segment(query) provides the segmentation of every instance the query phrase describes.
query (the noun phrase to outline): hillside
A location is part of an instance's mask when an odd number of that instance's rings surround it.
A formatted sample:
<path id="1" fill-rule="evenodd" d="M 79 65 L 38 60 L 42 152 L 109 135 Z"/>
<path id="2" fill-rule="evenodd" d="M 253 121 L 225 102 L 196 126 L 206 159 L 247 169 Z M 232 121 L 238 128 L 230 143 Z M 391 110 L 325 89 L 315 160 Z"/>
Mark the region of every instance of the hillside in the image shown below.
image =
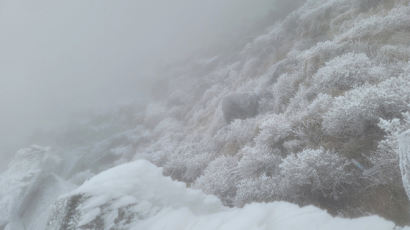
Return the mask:
<path id="1" fill-rule="evenodd" d="M 337 229 L 334 227 L 358 229 L 389 229 L 410 224 L 409 181 L 407 171 L 409 161 L 408 152 L 410 121 L 410 0 L 309 0 L 297 2 L 285 15 L 267 19 L 272 21 L 265 30 L 241 47 L 208 57 L 196 57 L 179 64 L 159 70 L 160 75 L 155 83 L 150 100 L 121 107 L 112 111 L 90 117 L 62 129 L 36 137 L 37 143 L 51 148 L 33 146 L 19 151 L 7 170 L 0 177 L 0 229 L 56 229 L 238 229 L 245 226 L 250 229 Z M 295 219 L 295 226 L 289 221 L 278 221 L 290 217 Z"/>

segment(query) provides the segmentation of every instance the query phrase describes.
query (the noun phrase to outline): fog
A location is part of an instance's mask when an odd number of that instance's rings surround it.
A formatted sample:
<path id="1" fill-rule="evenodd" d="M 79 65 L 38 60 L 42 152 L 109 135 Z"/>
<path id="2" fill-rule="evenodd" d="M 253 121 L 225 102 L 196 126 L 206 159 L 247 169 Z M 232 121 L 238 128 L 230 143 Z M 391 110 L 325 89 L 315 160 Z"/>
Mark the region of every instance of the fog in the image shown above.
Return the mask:
<path id="1" fill-rule="evenodd" d="M 353 230 L 376 225 L 381 229 L 410 229 L 410 69 L 410 4 L 403 0 L 74 0 L 0 0 L 0 230 L 87 229 L 184 229 L 252 229 L 253 225 L 265 229 L 343 229 L 349 225 Z"/>
<path id="2" fill-rule="evenodd" d="M 103 0 L 41 0 L 37 1 L 21 0 L 0 0 L 0 153 L 3 159 L 0 167 L 35 129 L 48 128 L 68 120 L 73 114 L 99 108 L 107 108 L 116 104 L 145 98 L 149 90 L 149 82 L 158 75 L 157 65 L 181 59 L 234 35 L 242 30 L 244 26 L 262 17 L 271 9 L 271 0 L 211 0 L 207 1 L 191 0 L 119 0 L 115 1 Z"/>

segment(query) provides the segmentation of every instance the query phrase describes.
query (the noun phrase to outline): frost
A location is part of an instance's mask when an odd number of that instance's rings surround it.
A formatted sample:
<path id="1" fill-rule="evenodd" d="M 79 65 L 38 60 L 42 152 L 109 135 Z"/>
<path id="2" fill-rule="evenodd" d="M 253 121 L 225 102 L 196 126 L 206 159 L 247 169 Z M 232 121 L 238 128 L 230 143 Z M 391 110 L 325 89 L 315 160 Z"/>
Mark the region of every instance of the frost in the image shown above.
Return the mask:
<path id="1" fill-rule="evenodd" d="M 338 225 L 343 229 L 392 229 L 392 224 L 374 216 L 352 220 L 331 217 L 323 211 L 310 206 L 302 208 L 278 201 L 285 201 L 303 205 L 315 205 L 328 211 L 333 215 L 358 217 L 376 214 L 402 225 L 410 224 L 408 164 L 406 132 L 409 128 L 410 93 L 410 8 L 407 0 L 319 0 L 295 1 L 277 0 L 274 4 L 285 5 L 284 12 L 277 12 L 264 22 L 268 27 L 254 36 L 242 47 L 226 53 L 222 51 L 211 58 L 194 57 L 179 65 L 161 72 L 153 90 L 154 98 L 145 105 L 125 106 L 56 132 L 47 141 L 55 143 L 59 154 L 50 154 L 54 150 L 35 146 L 19 152 L 7 171 L 0 176 L 0 228 L 33 226 L 37 211 L 52 203 L 61 192 L 67 193 L 54 204 L 54 214 L 50 219 L 49 229 L 133 229 L 301 229 L 337 229 Z M 29 198 L 50 196 L 49 201 L 39 204 Z M 125 164 L 142 158 L 160 167 L 162 171 L 144 161 Z M 45 181 L 51 181 L 44 188 L 37 191 Z M 81 186 L 70 194 L 68 187 L 72 188 Z M 179 183 L 163 177 L 162 172 Z M 183 184 L 203 191 L 187 189 Z M 36 223 L 45 222 L 42 215 Z"/>

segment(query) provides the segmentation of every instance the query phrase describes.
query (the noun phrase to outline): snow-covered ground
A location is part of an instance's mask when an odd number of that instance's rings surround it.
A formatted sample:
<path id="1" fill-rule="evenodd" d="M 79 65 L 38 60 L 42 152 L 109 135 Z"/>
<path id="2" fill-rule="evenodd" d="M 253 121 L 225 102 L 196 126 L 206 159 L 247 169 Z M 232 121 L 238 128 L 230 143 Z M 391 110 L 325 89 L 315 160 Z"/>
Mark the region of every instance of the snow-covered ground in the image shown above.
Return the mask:
<path id="1" fill-rule="evenodd" d="M 266 229 L 321 230 L 343 230 L 347 229 L 356 230 L 392 230 L 395 225 L 391 222 L 376 216 L 371 216 L 354 219 L 345 219 L 331 216 L 324 211 L 312 206 L 302 207 L 284 202 L 262 203 L 249 204 L 242 208 L 227 208 L 214 196 L 204 194 L 200 191 L 187 188 L 185 184 L 174 181 L 168 177 L 163 176 L 161 169 L 144 160 L 139 160 L 134 162 L 121 165 L 103 172 L 97 175 L 72 192 L 61 197 L 63 205 L 56 205 L 52 218 L 47 229 L 57 229 L 61 226 L 71 226 L 67 229 L 114 229 L 189 230 L 262 230 Z M 68 202 L 74 199 L 80 200 L 73 207 L 69 207 Z"/>
<path id="2" fill-rule="evenodd" d="M 324 229 L 335 230 L 339 229 L 380 230 L 402 229 L 395 227 L 394 223 L 377 216 L 370 216 L 353 219 L 333 217 L 325 211 L 313 206 L 300 207 L 287 202 L 255 203 L 249 204 L 242 208 L 229 208 L 223 205 L 216 196 L 205 194 L 199 190 L 188 188 L 184 183 L 175 181 L 163 175 L 162 169 L 145 160 L 139 160 L 129 163 L 125 163 L 97 174 L 75 189 L 74 185 L 63 181 L 55 175 L 51 176 L 52 169 L 44 170 L 37 170 L 38 164 L 55 165 L 56 159 L 50 159 L 49 149 L 37 146 L 19 151 L 18 156 L 23 157 L 0 178 L 2 183 L 0 201 L 2 217 L 0 224 L 7 230 L 40 229 L 47 229 L 51 230 L 60 229 L 109 229 L 196 230 L 208 229 L 233 230 L 293 229 L 314 230 Z"/>

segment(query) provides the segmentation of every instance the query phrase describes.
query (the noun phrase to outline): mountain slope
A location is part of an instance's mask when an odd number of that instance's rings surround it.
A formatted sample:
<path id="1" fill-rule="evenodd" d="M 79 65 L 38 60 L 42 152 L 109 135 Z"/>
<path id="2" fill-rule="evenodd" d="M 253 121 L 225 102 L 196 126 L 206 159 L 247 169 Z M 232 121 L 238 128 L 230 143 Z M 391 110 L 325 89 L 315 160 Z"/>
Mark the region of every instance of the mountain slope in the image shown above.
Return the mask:
<path id="1" fill-rule="evenodd" d="M 407 186 L 405 152 L 400 152 L 398 137 L 410 128 L 410 2 L 406 0 L 309 0 L 300 5 L 285 17 L 278 17 L 265 32 L 254 38 L 239 50 L 222 52 L 213 57 L 191 59 L 178 66 L 159 71 L 161 76 L 154 88 L 150 102 L 124 106 L 116 110 L 80 121 L 67 130 L 45 135 L 46 141 L 38 137 L 37 142 L 53 146 L 53 155 L 63 161 L 49 164 L 59 166 L 50 172 L 64 185 L 54 191 L 53 199 L 62 194 L 51 217 L 58 221 L 50 229 L 78 228 L 82 224 L 88 229 L 109 228 L 118 214 L 119 229 L 127 229 L 140 224 L 145 228 L 160 229 L 165 226 L 154 225 L 157 217 L 171 225 L 184 216 L 193 220 L 182 227 L 197 229 L 214 224 L 225 230 L 222 218 L 250 216 L 249 227 L 257 227 L 253 221 L 270 226 L 276 226 L 276 222 L 263 222 L 284 208 L 294 215 L 312 211 L 314 215 L 306 219 L 301 218 L 301 223 L 316 218 L 342 226 L 368 224 L 381 223 L 381 229 L 389 229 L 393 224 L 373 217 L 349 221 L 331 217 L 311 206 L 304 208 L 274 201 L 287 201 L 301 206 L 314 205 L 326 210 L 331 214 L 344 217 L 360 217 L 375 214 L 401 225 L 410 224 L 410 205 L 403 183 Z M 117 190 L 108 186 L 101 193 L 82 196 L 82 189 L 94 181 L 104 184 L 103 176 L 120 169 L 112 167 L 140 159 L 147 160 L 163 169 L 163 174 L 186 184 L 190 187 L 217 196 L 226 207 L 218 204 L 215 212 L 202 215 L 193 215 L 184 200 L 177 209 L 156 217 L 164 206 L 159 206 L 156 212 L 139 224 L 138 214 L 133 211 L 139 201 L 136 195 L 116 206 L 120 196 L 134 194 L 134 190 L 148 185 L 138 183 L 140 175 L 123 174 L 121 178 L 134 188 L 118 186 L 119 191 L 125 188 L 126 194 L 116 194 Z M 16 219 L 23 219 L 28 224 L 34 223 L 22 213 L 9 210 L 24 209 L 18 205 L 9 205 L 9 200 L 18 200 L 19 194 L 7 191 L 11 198 L 0 197 L 0 206 L 10 207 L 0 222 L 0 227 L 12 230 Z M 151 180 L 166 180 L 149 163 L 134 163 L 147 165 L 137 170 L 147 169 L 157 176 Z M 2 174 L 2 183 L 6 183 L 9 174 Z M 284 222 L 280 227 L 290 227 L 291 222 Z M 147 199 L 160 200 L 164 198 L 154 196 Z M 87 199 L 96 201 L 87 207 Z M 246 204 L 255 203 L 274 202 L 270 204 Z M 57 185 L 43 185 L 49 189 Z M 35 180 L 28 183 L 44 184 Z M 41 163 L 36 172 L 43 170 Z M 17 156 L 16 161 L 25 161 Z"/>

